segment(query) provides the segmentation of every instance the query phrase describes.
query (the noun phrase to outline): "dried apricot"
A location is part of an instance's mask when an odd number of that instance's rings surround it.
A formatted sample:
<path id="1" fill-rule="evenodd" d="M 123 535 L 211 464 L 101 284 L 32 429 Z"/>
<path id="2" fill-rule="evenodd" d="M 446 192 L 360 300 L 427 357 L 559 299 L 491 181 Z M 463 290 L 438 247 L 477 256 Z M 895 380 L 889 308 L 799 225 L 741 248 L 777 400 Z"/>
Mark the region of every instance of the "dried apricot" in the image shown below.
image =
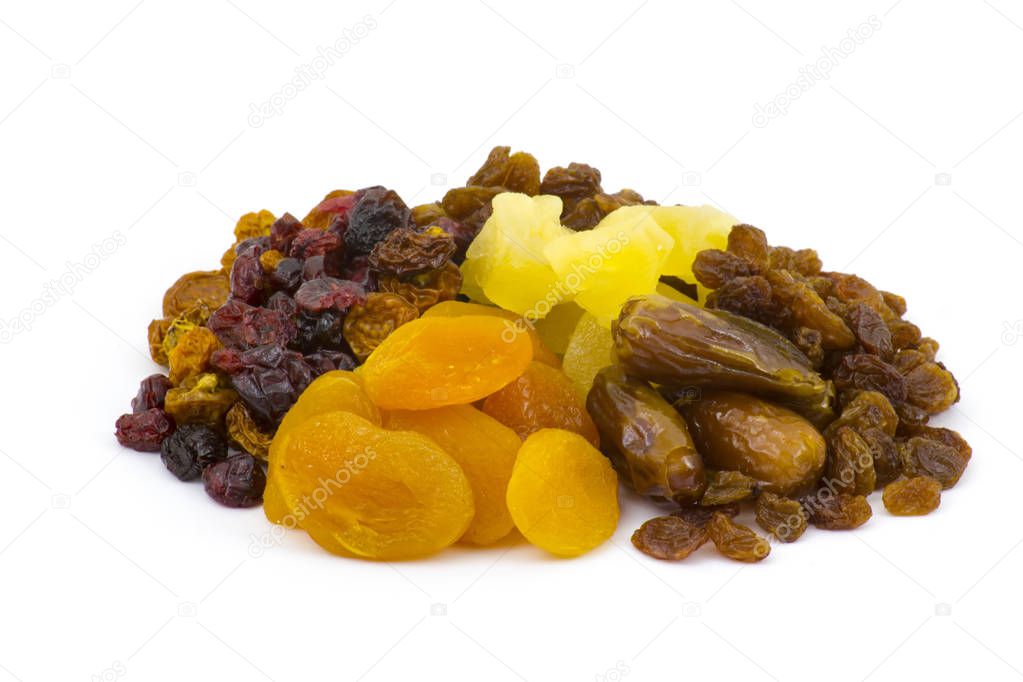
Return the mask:
<path id="1" fill-rule="evenodd" d="M 467 529 L 474 515 L 473 494 L 468 480 L 456 462 L 431 439 L 410 431 L 387 431 L 354 414 L 340 411 L 322 414 L 303 421 L 288 432 L 280 448 L 271 448 L 269 473 L 284 501 L 285 508 L 302 517 L 300 524 L 318 544 L 331 551 L 341 548 L 361 557 L 389 560 L 417 557 L 433 553 L 455 542 Z"/>
<path id="2" fill-rule="evenodd" d="M 368 358 L 359 370 L 366 392 L 376 405 L 385 409 L 428 409 L 446 405 L 471 403 L 499 390 L 524 372 L 534 353 L 528 337 L 505 334 L 506 326 L 503 320 L 488 316 L 425 317 L 404 324 L 389 335 Z"/>
<path id="3" fill-rule="evenodd" d="M 379 411 L 364 391 L 361 378 L 352 372 L 341 370 L 326 372 L 309 384 L 283 418 L 277 430 L 278 435 L 285 433 L 302 422 L 314 416 L 338 410 L 353 413 L 377 425 L 381 424 L 381 417 Z"/>
<path id="4" fill-rule="evenodd" d="M 577 556 L 599 546 L 614 533 L 618 520 L 617 478 L 608 460 L 582 437 L 572 432 L 559 429 L 541 429 L 526 439 L 519 451 L 507 491 L 507 504 L 515 525 L 529 542 L 558 556 Z"/>
<path id="5" fill-rule="evenodd" d="M 561 362 L 555 354 L 545 345 L 533 324 L 520 315 L 498 307 L 469 302 L 455 301 L 442 301 L 424 311 L 421 317 L 460 317 L 472 315 L 494 316 L 508 321 L 506 334 L 527 334 L 533 347 L 533 360 L 555 367 L 561 367 Z"/>
<path id="6" fill-rule="evenodd" d="M 595 425 L 577 394 L 570 379 L 560 370 L 535 361 L 530 363 L 521 376 L 486 398 L 482 407 L 484 412 L 511 429 L 523 439 L 543 428 L 560 428 L 580 434 L 595 446 L 599 446 L 599 436 Z"/>
<path id="7" fill-rule="evenodd" d="M 440 446 L 462 467 L 472 487 L 476 510 L 474 519 L 461 539 L 474 544 L 483 545 L 495 542 L 508 534 L 514 525 L 507 507 L 505 494 L 521 441 L 515 432 L 470 405 L 455 405 L 428 410 L 402 410 L 385 412 L 383 416 L 384 426 L 389 429 L 414 431 L 430 438 Z"/>

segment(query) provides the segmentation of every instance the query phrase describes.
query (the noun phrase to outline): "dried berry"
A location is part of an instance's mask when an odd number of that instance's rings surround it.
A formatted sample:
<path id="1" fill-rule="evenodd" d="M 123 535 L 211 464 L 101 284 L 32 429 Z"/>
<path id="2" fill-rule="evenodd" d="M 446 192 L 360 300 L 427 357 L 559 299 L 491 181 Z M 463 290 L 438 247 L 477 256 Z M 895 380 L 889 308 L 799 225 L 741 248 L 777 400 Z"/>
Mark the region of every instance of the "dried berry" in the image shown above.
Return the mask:
<path id="1" fill-rule="evenodd" d="M 193 480 L 199 477 L 205 467 L 227 457 L 227 445 L 218 431 L 206 425 L 183 425 L 164 441 L 161 448 L 161 459 L 170 472 L 183 481 Z"/>
<path id="2" fill-rule="evenodd" d="M 755 510 L 755 517 L 758 525 L 779 541 L 787 543 L 794 542 L 805 532 L 808 522 L 807 516 L 800 503 L 796 500 L 779 496 L 769 492 L 763 492 L 757 499 Z"/>
<path id="3" fill-rule="evenodd" d="M 273 437 L 273 433 L 265 431 L 256 422 L 243 402 L 237 402 L 227 413 L 225 417 L 226 430 L 229 438 L 241 449 L 251 455 L 261 460 L 267 460 L 270 445 Z"/>
<path id="4" fill-rule="evenodd" d="M 178 425 L 196 423 L 220 425 L 225 414 L 238 399 L 238 394 L 224 384 L 216 374 L 208 373 L 191 379 L 181 386 L 168 391 L 165 398 L 165 410 Z"/>
<path id="5" fill-rule="evenodd" d="M 732 227 L 728 235 L 727 248 L 728 252 L 744 259 L 756 270 L 766 270 L 770 268 L 770 248 L 765 233 L 760 229 L 748 224 L 740 224 Z"/>
<path id="6" fill-rule="evenodd" d="M 416 307 L 421 313 L 440 302 L 454 300 L 461 288 L 462 276 L 460 269 L 454 263 L 448 262 L 442 268 L 403 278 L 390 275 L 381 275 L 377 281 L 381 291 L 397 294 Z"/>
<path id="7" fill-rule="evenodd" d="M 828 440 L 827 462 L 825 475 L 827 480 L 836 491 L 857 495 L 868 495 L 875 489 L 876 481 L 873 452 L 869 444 L 856 431 L 848 427 L 841 427 Z"/>
<path id="8" fill-rule="evenodd" d="M 382 241 L 375 246 L 369 257 L 369 264 L 376 272 L 403 277 L 419 274 L 443 267 L 451 258 L 456 249 L 455 239 L 439 228 L 429 228 L 421 233 L 408 228 L 402 228 L 393 231 Z"/>
<path id="9" fill-rule="evenodd" d="M 413 305 L 397 294 L 373 292 L 367 295 L 364 302 L 353 307 L 344 321 L 343 336 L 349 347 L 360 361 L 364 361 L 375 348 L 396 329 L 402 325 L 418 317 L 419 312 Z"/>
<path id="10" fill-rule="evenodd" d="M 226 301 L 230 293 L 230 286 L 227 275 L 220 271 L 201 271 L 184 274 L 166 291 L 163 301 L 163 317 L 175 317 L 195 305 L 200 301 L 204 302 L 211 308 L 215 309 Z"/>
<path id="11" fill-rule="evenodd" d="M 333 310 L 329 310 L 319 315 L 310 315 L 302 312 L 295 318 L 296 334 L 289 347 L 307 354 L 323 349 L 332 350 L 344 350 L 345 344 L 342 333 L 345 316 Z"/>
<path id="12" fill-rule="evenodd" d="M 266 344 L 285 345 L 295 338 L 297 331 L 293 320 L 277 311 L 264 308 L 255 307 L 238 300 L 231 300 L 216 310 L 210 318 L 208 324 L 209 329 L 215 333 L 224 346 L 243 349 Z"/>
<path id="13" fill-rule="evenodd" d="M 891 332 L 885 321 L 876 310 L 865 304 L 861 303 L 850 308 L 846 317 L 847 324 L 853 332 L 861 347 L 869 353 L 880 357 L 885 360 L 891 359 L 893 352 L 893 342 Z"/>
<path id="14" fill-rule="evenodd" d="M 329 310 L 339 313 L 345 313 L 353 306 L 361 304 L 366 300 L 366 292 L 362 286 L 354 282 L 332 278 L 326 277 L 304 282 L 295 294 L 294 299 L 300 310 L 309 314 L 317 315 Z"/>
<path id="15" fill-rule="evenodd" d="M 540 174 L 538 161 L 531 155 L 523 152 L 510 153 L 510 147 L 497 146 L 493 148 L 483 166 L 471 177 L 467 180 L 466 185 L 471 186 L 500 187 L 507 191 L 518 192 L 533 196 L 540 192 Z"/>
<path id="16" fill-rule="evenodd" d="M 906 393 L 906 401 L 932 415 L 944 411 L 959 400 L 959 387 L 952 374 L 939 364 L 932 362 L 926 362 L 917 366 L 905 375 Z"/>
<path id="17" fill-rule="evenodd" d="M 288 251 L 288 256 L 295 258 L 303 259 L 315 256 L 321 256 L 339 249 L 341 245 L 341 239 L 335 234 L 327 231 L 315 229 L 303 229 L 294 236 Z"/>
<path id="18" fill-rule="evenodd" d="M 713 506 L 689 506 L 683 507 L 671 513 L 691 524 L 701 526 L 706 526 L 711 519 L 714 513 L 722 513 L 733 518 L 737 516 L 741 510 L 739 502 L 728 503 L 728 504 Z"/>
<path id="19" fill-rule="evenodd" d="M 901 475 L 903 467 L 898 445 L 893 438 L 881 429 L 873 427 L 868 427 L 859 432 L 862 439 L 866 442 L 872 453 L 876 481 L 875 488 L 882 487 L 895 480 Z"/>
<path id="20" fill-rule="evenodd" d="M 263 300 L 266 283 L 266 277 L 260 259 L 261 251 L 256 248 L 250 248 L 237 256 L 231 269 L 230 282 L 231 298 L 251 305 L 257 305 Z"/>
<path id="21" fill-rule="evenodd" d="M 174 432 L 176 422 L 163 410 L 155 407 L 131 414 L 125 414 L 118 418 L 115 425 L 115 435 L 120 445 L 142 452 L 155 452 L 160 450 L 161 444 L 166 438 Z"/>
<path id="22" fill-rule="evenodd" d="M 868 354 L 851 354 L 845 356 L 833 374 L 833 379 L 838 390 L 852 389 L 857 390 L 876 391 L 882 393 L 893 403 L 906 401 L 907 387 L 905 379 L 894 367 L 876 356 Z"/>
<path id="23" fill-rule="evenodd" d="M 171 384 L 177 386 L 207 371 L 212 353 L 220 347 L 220 343 L 216 335 L 206 327 L 195 327 L 182 335 L 176 344 L 168 353 L 169 371 L 169 377 Z"/>
<path id="24" fill-rule="evenodd" d="M 249 454 L 241 453 L 205 467 L 202 472 L 202 481 L 207 494 L 215 501 L 228 507 L 239 508 L 258 506 L 262 501 L 262 497 L 266 484 L 266 476 L 260 463 Z"/>
<path id="25" fill-rule="evenodd" d="M 706 488 L 699 505 L 707 507 L 722 505 L 747 499 L 755 495 L 758 490 L 758 481 L 746 475 L 736 471 L 725 471 L 707 470 L 706 475 Z"/>
<path id="26" fill-rule="evenodd" d="M 563 216 L 571 212 L 579 201 L 603 192 L 601 185 L 601 174 L 599 170 L 589 165 L 573 162 L 566 167 L 552 167 L 545 174 L 539 188 L 539 194 L 559 196 L 563 203 Z"/>
<path id="27" fill-rule="evenodd" d="M 705 526 L 692 524 L 676 516 L 662 516 L 646 521 L 631 537 L 632 544 L 641 551 L 654 558 L 674 561 L 684 559 L 705 543 L 709 537 Z"/>
<path id="28" fill-rule="evenodd" d="M 377 243 L 381 241 L 393 230 L 409 226 L 411 219 L 410 210 L 395 191 L 377 186 L 358 191 L 358 200 L 347 212 L 348 225 L 344 235 L 345 246 L 352 255 L 369 254 Z"/>
<path id="29" fill-rule="evenodd" d="M 818 528 L 830 530 L 848 530 L 856 528 L 864 524 L 872 515 L 872 511 L 866 497 L 861 495 L 851 495 L 842 493 L 836 494 L 825 488 L 813 495 L 803 499 L 801 503 L 806 511 L 811 523 Z"/>
<path id="30" fill-rule="evenodd" d="M 707 534 L 718 550 L 725 556 L 731 559 L 744 562 L 758 562 L 770 555 L 770 545 L 767 540 L 763 538 L 746 526 L 734 522 L 732 518 L 722 513 L 714 513 L 707 527 Z"/>
<path id="31" fill-rule="evenodd" d="M 138 414 L 154 408 L 163 409 L 166 392 L 172 387 L 168 377 L 162 374 L 152 374 L 141 381 L 137 395 L 131 402 L 133 413 Z"/>
<path id="32" fill-rule="evenodd" d="M 920 436 L 915 436 L 899 445 L 905 472 L 908 476 L 928 476 L 940 482 L 943 488 L 951 488 L 957 483 L 967 466 L 968 460 L 958 449 L 943 442 Z"/>
<path id="33" fill-rule="evenodd" d="M 942 486 L 940 482 L 928 476 L 919 476 L 910 478 L 898 480 L 887 485 L 884 489 L 882 497 L 885 508 L 893 515 L 906 516 L 926 515 L 938 508 L 940 501 Z"/>
<path id="34" fill-rule="evenodd" d="M 277 424 L 302 392 L 316 376 L 301 354 L 272 344 L 249 350 L 240 356 L 240 366 L 230 377 L 231 385 L 253 416 L 263 424 Z"/>
<path id="35" fill-rule="evenodd" d="M 698 252 L 692 267 L 697 280 L 706 287 L 713 289 L 717 289 L 737 278 L 744 278 L 757 273 L 755 266 L 746 259 L 727 251 L 711 249 Z M 766 280 L 762 278 L 759 281 L 766 285 Z"/>

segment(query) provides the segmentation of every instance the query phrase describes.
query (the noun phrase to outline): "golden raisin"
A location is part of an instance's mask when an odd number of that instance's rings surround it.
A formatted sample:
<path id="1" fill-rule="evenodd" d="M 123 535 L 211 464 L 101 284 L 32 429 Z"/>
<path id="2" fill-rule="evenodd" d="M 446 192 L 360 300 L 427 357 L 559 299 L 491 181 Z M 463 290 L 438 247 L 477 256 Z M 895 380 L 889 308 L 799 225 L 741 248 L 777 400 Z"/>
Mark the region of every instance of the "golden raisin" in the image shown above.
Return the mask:
<path id="1" fill-rule="evenodd" d="M 359 360 L 363 361 L 398 327 L 417 318 L 418 310 L 401 296 L 391 293 L 372 292 L 368 294 L 364 303 L 358 303 L 352 306 L 347 315 L 343 327 L 343 337 Z"/>
<path id="2" fill-rule="evenodd" d="M 166 292 L 163 299 L 163 317 L 175 317 L 202 301 L 212 309 L 216 309 L 225 303 L 230 293 L 230 285 L 228 276 L 223 271 L 198 271 L 182 275 Z"/>
<path id="3" fill-rule="evenodd" d="M 905 516 L 926 515 L 938 508 L 940 501 L 942 486 L 940 482 L 928 476 L 917 476 L 912 478 L 900 479 L 889 484 L 883 489 L 882 500 L 885 507 L 892 515 Z"/>
<path id="4" fill-rule="evenodd" d="M 751 563 L 761 561 L 770 554 L 770 545 L 767 540 L 763 538 L 746 526 L 737 523 L 729 516 L 720 512 L 715 512 L 707 526 L 707 533 L 718 550 L 725 556 L 733 560 Z"/>
<path id="5" fill-rule="evenodd" d="M 180 336 L 177 342 L 167 355 L 169 363 L 169 379 L 172 385 L 177 386 L 194 377 L 208 370 L 210 357 L 221 345 L 215 334 L 206 327 L 194 327 Z"/>

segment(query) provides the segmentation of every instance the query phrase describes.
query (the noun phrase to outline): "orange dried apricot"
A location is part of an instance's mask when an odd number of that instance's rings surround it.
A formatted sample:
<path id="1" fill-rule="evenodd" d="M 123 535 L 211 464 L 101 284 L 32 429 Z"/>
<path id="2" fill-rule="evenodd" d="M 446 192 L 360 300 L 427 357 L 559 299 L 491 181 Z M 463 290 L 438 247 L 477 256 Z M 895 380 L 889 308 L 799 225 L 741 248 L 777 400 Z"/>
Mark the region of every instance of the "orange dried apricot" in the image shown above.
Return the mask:
<path id="1" fill-rule="evenodd" d="M 473 491 L 476 514 L 461 541 L 482 545 L 493 543 L 507 535 L 514 526 L 505 499 L 505 494 L 521 441 L 515 432 L 470 405 L 453 405 L 430 410 L 400 410 L 383 413 L 384 426 L 389 429 L 414 431 L 432 439 L 459 464 L 469 480 Z"/>
<path id="2" fill-rule="evenodd" d="M 535 361 L 530 363 L 523 374 L 501 389 L 486 398 L 482 407 L 484 412 L 511 429 L 523 439 L 543 428 L 559 428 L 578 433 L 595 446 L 599 445 L 599 434 L 570 378 L 563 371 Z"/>
<path id="3" fill-rule="evenodd" d="M 304 530 L 328 551 L 387 561 L 429 555 L 457 541 L 469 526 L 475 513 L 472 489 L 460 466 L 430 438 L 410 431 L 388 431 L 352 413 L 339 411 L 316 415 L 291 428 L 281 448 L 271 448 L 270 476 L 284 500 L 284 508 L 295 514 Z"/>
<path id="4" fill-rule="evenodd" d="M 421 318 L 398 327 L 373 352 L 358 370 L 367 394 L 378 407 L 385 409 L 429 409 L 447 405 L 471 403 L 495 392 L 523 373 L 532 356 L 532 346 L 527 336 L 505 334 L 506 322 L 497 317 L 472 315 L 460 317 L 433 317 Z"/>
<path id="5" fill-rule="evenodd" d="M 608 459 L 578 434 L 560 429 L 541 429 L 526 439 L 519 451 L 507 491 L 507 505 L 517 528 L 529 542 L 553 554 L 566 557 L 581 555 L 606 541 L 615 531 L 619 516 L 617 478 Z"/>
<path id="6" fill-rule="evenodd" d="M 353 372 L 342 370 L 328 371 L 316 379 L 303 391 L 296 402 L 286 414 L 277 430 L 278 434 L 286 432 L 306 419 L 325 413 L 340 410 L 354 413 L 377 425 L 381 423 L 379 411 L 364 391 L 361 378 Z"/>
<path id="7" fill-rule="evenodd" d="M 443 301 L 427 309 L 421 316 L 426 317 L 460 317 L 470 315 L 478 315 L 499 317 L 508 321 L 506 334 L 528 334 L 533 347 L 533 360 L 555 367 L 560 367 L 561 363 L 558 357 L 542 341 L 534 324 L 514 312 L 492 306 L 475 303 L 458 301 Z"/>

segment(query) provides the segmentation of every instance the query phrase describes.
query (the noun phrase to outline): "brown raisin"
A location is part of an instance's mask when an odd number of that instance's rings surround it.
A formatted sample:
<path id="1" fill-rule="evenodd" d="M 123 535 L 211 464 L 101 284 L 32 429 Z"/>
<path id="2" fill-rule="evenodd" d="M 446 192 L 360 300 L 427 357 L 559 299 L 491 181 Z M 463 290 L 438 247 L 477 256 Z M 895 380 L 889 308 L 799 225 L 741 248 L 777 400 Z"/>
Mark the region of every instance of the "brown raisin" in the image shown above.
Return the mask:
<path id="1" fill-rule="evenodd" d="M 850 308 L 845 319 L 860 345 L 869 353 L 879 356 L 883 359 L 890 360 L 893 353 L 893 342 L 890 329 L 877 311 L 862 302 Z"/>
<path id="2" fill-rule="evenodd" d="M 632 535 L 631 540 L 634 546 L 649 556 L 664 560 L 682 560 L 707 542 L 708 534 L 706 527 L 690 523 L 676 516 L 661 516 L 647 521 Z"/>
<path id="3" fill-rule="evenodd" d="M 755 517 L 759 526 L 780 541 L 785 543 L 794 542 L 805 532 L 808 522 L 806 513 L 798 501 L 768 492 L 764 492 L 757 499 L 755 510 Z"/>
<path id="4" fill-rule="evenodd" d="M 677 516 L 691 524 L 705 526 L 710 520 L 714 513 L 722 513 L 730 517 L 735 517 L 740 513 L 741 509 L 738 502 L 728 503 L 728 504 L 713 506 L 689 506 L 683 507 L 673 512 L 672 515 Z"/>
<path id="5" fill-rule="evenodd" d="M 538 161 L 531 155 L 524 152 L 510 153 L 510 147 L 499 146 L 493 148 L 481 168 L 466 182 L 466 186 L 500 187 L 507 191 L 518 192 L 533 196 L 540 192 L 540 171 Z"/>
<path id="6" fill-rule="evenodd" d="M 589 165 L 572 162 L 566 167 L 554 167 L 548 170 L 544 176 L 539 189 L 539 194 L 559 196 L 563 202 L 563 215 L 569 214 L 579 201 L 603 192 L 601 185 L 601 174 L 599 170 Z"/>
<path id="7" fill-rule="evenodd" d="M 393 231 L 382 241 L 375 245 L 369 257 L 369 264 L 376 272 L 403 277 L 419 274 L 442 267 L 450 260 L 456 249 L 455 239 L 439 229 L 430 228 L 420 232 L 407 228 L 400 228 Z"/>
<path id="8" fill-rule="evenodd" d="M 746 526 L 736 523 L 727 515 L 720 513 L 715 513 L 708 524 L 707 529 L 708 535 L 718 550 L 725 556 L 731 559 L 744 562 L 757 562 L 762 560 L 770 554 L 770 545 L 767 540 L 763 538 Z"/>
<path id="9" fill-rule="evenodd" d="M 378 280 L 378 285 L 381 291 L 399 295 L 415 307 L 420 313 L 442 301 L 454 300 L 461 288 L 462 278 L 460 269 L 453 262 L 448 262 L 441 268 L 406 277 L 399 277 L 392 275 L 381 275 Z"/>
<path id="10" fill-rule="evenodd" d="M 848 530 L 856 528 L 864 524 L 872 515 L 872 510 L 866 497 L 862 495 L 836 494 L 824 487 L 813 495 L 804 498 L 800 501 L 808 515 L 809 521 L 816 527 L 828 530 Z"/>
<path id="11" fill-rule="evenodd" d="M 707 249 L 697 253 L 692 266 L 694 275 L 699 282 L 708 288 L 717 289 L 734 279 L 753 275 L 758 272 L 755 266 L 747 260 L 729 251 L 714 249 Z M 762 280 L 765 285 L 766 280 Z"/>
<path id="12" fill-rule="evenodd" d="M 899 319 L 893 319 L 886 322 L 888 328 L 894 350 L 900 350 L 915 346 L 921 340 L 921 330 L 914 324 L 905 320 Z"/>
<path id="13" fill-rule="evenodd" d="M 875 490 L 876 480 L 873 453 L 869 445 L 856 431 L 849 427 L 840 427 L 828 440 L 828 448 L 826 466 L 826 477 L 830 484 L 839 492 L 860 495 L 867 495 Z"/>
<path id="14" fill-rule="evenodd" d="M 944 489 L 953 487 L 959 480 L 966 468 L 968 461 L 956 448 L 939 441 L 920 436 L 915 436 L 900 444 L 900 450 L 906 474 L 910 476 L 929 476 L 940 482 Z"/>
<path id="15" fill-rule="evenodd" d="M 727 504 L 750 498 L 757 492 L 758 480 L 737 471 L 718 471 L 708 470 L 706 474 L 707 487 L 700 501 L 700 505 L 707 507 Z"/>
<path id="16" fill-rule="evenodd" d="M 926 362 L 916 367 L 905 375 L 905 380 L 908 402 L 920 408 L 933 415 L 943 411 L 959 400 L 959 388 L 954 376 L 938 363 Z"/>
<path id="17" fill-rule="evenodd" d="M 758 228 L 747 224 L 740 224 L 732 227 L 728 236 L 727 247 L 728 252 L 746 260 L 755 270 L 765 270 L 770 268 L 770 249 L 764 232 Z"/>
<path id="18" fill-rule="evenodd" d="M 928 476 L 917 476 L 910 478 L 898 480 L 887 485 L 884 489 L 882 496 L 884 506 L 891 514 L 899 516 L 909 516 L 926 515 L 938 508 L 940 501 L 942 486 L 940 482 Z"/>
<path id="19" fill-rule="evenodd" d="M 832 377 L 837 390 L 854 389 L 881 392 L 893 403 L 905 401 L 907 396 L 906 380 L 893 366 L 876 356 L 863 353 L 846 355 L 833 373 Z"/>
<path id="20" fill-rule="evenodd" d="M 898 445 L 893 438 L 881 429 L 874 427 L 868 427 L 860 432 L 860 435 L 870 448 L 873 457 L 875 476 L 875 488 L 882 487 L 895 480 L 901 475 L 903 467 Z"/>

